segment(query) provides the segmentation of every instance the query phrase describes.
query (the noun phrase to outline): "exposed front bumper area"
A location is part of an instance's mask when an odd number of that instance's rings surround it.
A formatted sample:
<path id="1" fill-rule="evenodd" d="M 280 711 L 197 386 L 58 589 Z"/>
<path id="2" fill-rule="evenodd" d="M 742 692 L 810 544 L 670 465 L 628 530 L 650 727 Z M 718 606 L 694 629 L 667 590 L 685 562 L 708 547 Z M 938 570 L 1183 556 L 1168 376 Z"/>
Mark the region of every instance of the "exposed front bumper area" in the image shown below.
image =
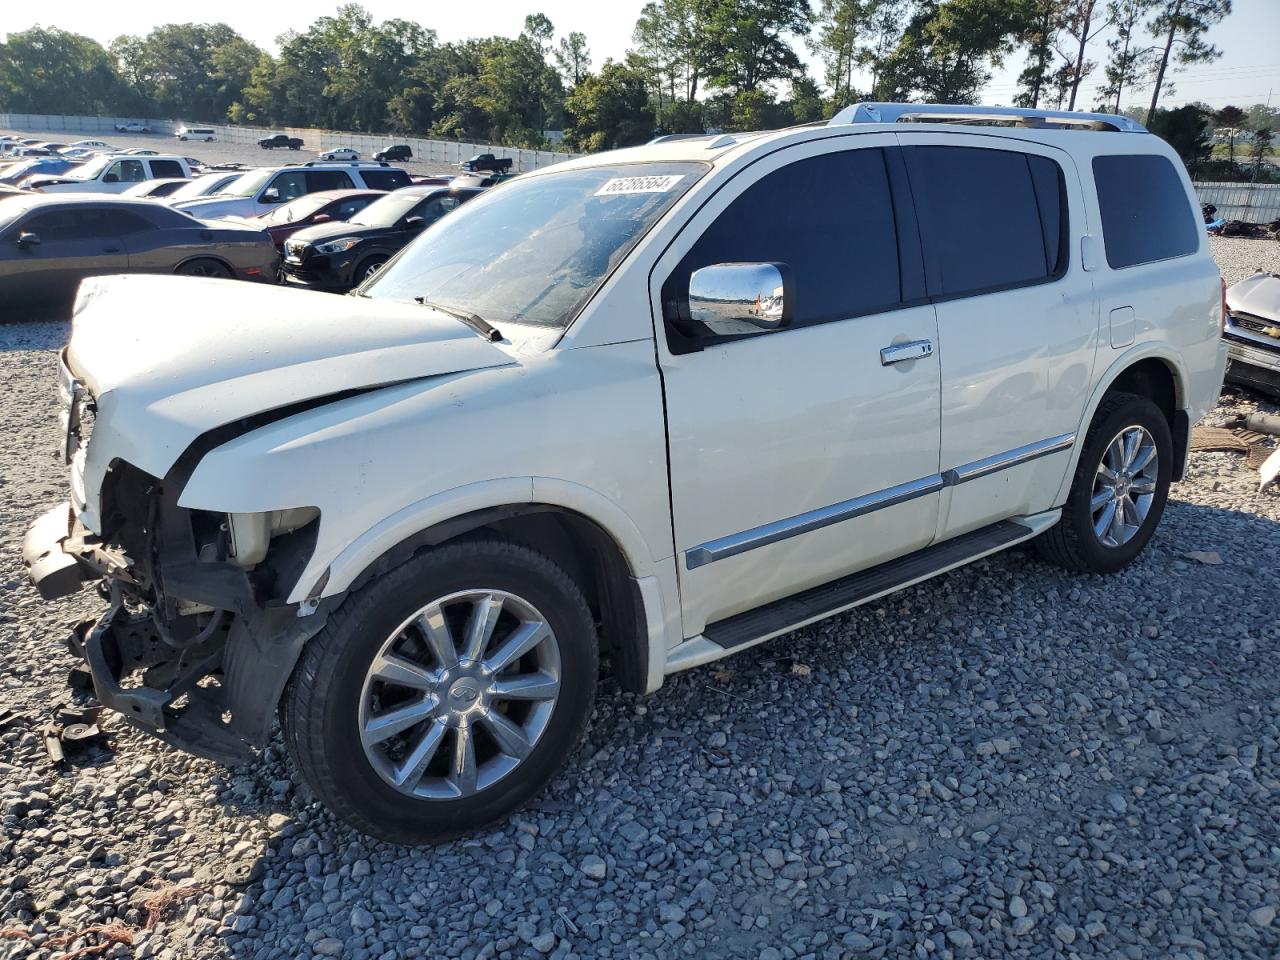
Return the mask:
<path id="1" fill-rule="evenodd" d="M 23 540 L 22 555 L 30 579 L 43 599 L 50 600 L 67 596 L 77 591 L 92 574 L 74 556 L 63 549 L 63 542 L 71 536 L 71 509 L 69 503 L 63 503 L 42 515 L 29 529 Z"/>
<path id="2" fill-rule="evenodd" d="M 1228 351 L 1228 364 L 1225 377 L 1227 381 L 1242 384 L 1280 398 L 1280 340 L 1275 347 L 1257 345 L 1242 338 L 1233 337 L 1229 335 L 1226 339 Z"/>

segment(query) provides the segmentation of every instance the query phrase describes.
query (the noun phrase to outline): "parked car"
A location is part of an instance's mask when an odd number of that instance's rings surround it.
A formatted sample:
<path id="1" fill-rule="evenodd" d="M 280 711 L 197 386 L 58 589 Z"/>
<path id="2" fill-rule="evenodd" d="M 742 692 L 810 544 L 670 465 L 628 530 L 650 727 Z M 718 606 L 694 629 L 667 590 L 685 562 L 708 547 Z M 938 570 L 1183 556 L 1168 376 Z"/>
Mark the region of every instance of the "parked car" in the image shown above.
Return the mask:
<path id="1" fill-rule="evenodd" d="M 70 145 L 59 142 L 40 142 L 37 146 L 52 153 L 56 154 L 63 149 L 67 148 Z"/>
<path id="2" fill-rule="evenodd" d="M 127 197 L 151 199 L 155 200 L 170 196 L 182 187 L 192 182 L 191 178 L 162 178 L 145 181 L 137 184 L 124 191 L 121 195 Z"/>
<path id="3" fill-rule="evenodd" d="M 281 278 L 290 285 L 328 291 L 347 291 L 372 276 L 397 252 L 433 223 L 483 191 L 478 188 L 422 187 L 410 186 L 386 194 L 344 222 L 311 226 L 298 230 L 285 243 Z"/>
<path id="4" fill-rule="evenodd" d="M 47 193 L 58 192 L 89 192 L 120 193 L 137 183 L 158 178 L 190 178 L 190 170 L 184 158 L 173 156 L 131 156 L 107 155 L 90 160 L 73 170 L 61 175 L 33 177 L 27 186 L 31 189 Z"/>
<path id="5" fill-rule="evenodd" d="M 1243 385 L 1280 399 L 1280 274 L 1259 271 L 1227 288 L 1225 296 L 1226 311 L 1224 331 L 1229 360 L 1225 380 Z"/>
<path id="6" fill-rule="evenodd" d="M 384 191 L 368 190 L 336 190 L 308 194 L 276 208 L 248 222 L 265 229 L 279 249 L 283 249 L 284 242 L 296 232 L 306 227 L 346 221 L 377 199 L 386 195 Z"/>
<path id="7" fill-rule="evenodd" d="M 93 148 L 71 146 L 58 151 L 59 156 L 69 160 L 82 161 L 98 155 L 104 152 Z"/>
<path id="8" fill-rule="evenodd" d="M 36 520 L 22 549 L 34 583 L 50 599 L 90 582 L 114 603 L 73 635 L 102 701 L 170 744 L 222 759 L 251 756 L 281 715 L 284 747 L 319 800 L 363 832 L 397 842 L 429 842 L 479 828 L 530 800 L 568 759 L 591 716 L 602 647 L 623 690 L 653 692 L 664 679 L 1025 541 L 1067 569 L 1110 574 L 1135 561 L 1152 536 L 1188 455 L 1190 427 L 1215 403 L 1226 362 L 1220 280 L 1178 154 L 1128 118 L 1077 112 L 882 104 L 843 109 L 825 126 L 696 138 L 587 156 L 501 184 L 424 232 L 348 298 L 230 283 L 182 295 L 164 277 L 97 280 L 84 292 L 61 374 L 72 499 Z"/>
<path id="9" fill-rule="evenodd" d="M 354 149 L 347 147 L 341 147 L 322 152 L 318 155 L 318 159 L 324 161 L 355 161 L 359 159 L 359 154 Z"/>
<path id="10" fill-rule="evenodd" d="M 159 151 L 146 148 L 133 148 L 122 151 L 122 155 L 133 156 L 159 156 Z"/>
<path id="11" fill-rule="evenodd" d="M 509 158 L 497 158 L 491 153 L 478 154 L 459 164 L 462 169 L 470 173 L 484 172 L 505 173 L 510 171 L 514 162 Z"/>
<path id="12" fill-rule="evenodd" d="M 219 196 L 176 204 L 179 208 L 201 218 L 237 217 L 246 218 L 258 216 L 282 204 L 314 192 L 342 189 L 394 190 L 409 184 L 408 175 L 401 169 L 372 163 L 352 164 L 335 164 L 313 161 L 308 164 L 261 168 L 247 173 L 233 184 L 223 189 Z"/>
<path id="13" fill-rule="evenodd" d="M 120 133 L 143 134 L 147 134 L 151 133 L 151 129 L 148 125 L 141 121 L 128 121 L 115 124 L 115 130 Z"/>
<path id="14" fill-rule="evenodd" d="M 257 142 L 262 149 L 269 149 L 286 148 L 292 150 L 299 150 L 303 147 L 304 143 L 301 138 L 291 137 L 283 133 L 277 133 L 264 138 L 259 139 Z"/>
<path id="15" fill-rule="evenodd" d="M 217 171 L 194 177 L 165 198 L 163 202 L 173 205 L 189 200 L 199 199 L 216 195 L 244 174 L 237 171 Z"/>
<path id="16" fill-rule="evenodd" d="M 74 169 L 79 165 L 78 161 L 69 158 L 57 157 L 32 157 L 4 166 L 0 171 L 0 183 L 18 185 L 30 177 L 58 175 Z"/>
<path id="17" fill-rule="evenodd" d="M 80 148 L 87 148 L 107 150 L 115 149 L 109 143 L 95 139 L 86 139 L 73 142 L 70 146 Z"/>
<path id="18" fill-rule="evenodd" d="M 188 128 L 184 126 L 175 133 L 175 137 L 181 141 L 196 140 L 207 142 L 212 142 L 217 139 L 216 132 L 213 128 L 201 127 Z"/>
<path id="19" fill-rule="evenodd" d="M 410 160 L 413 155 L 409 146 L 405 144 L 399 144 L 395 145 L 391 145 L 377 152 L 373 156 L 373 160 L 392 162 Z"/>
<path id="20" fill-rule="evenodd" d="M 274 281 L 278 256 L 269 238 L 260 230 L 231 223 L 204 223 L 151 201 L 109 196 L 32 196 L 28 199 L 17 198 L 0 203 L 0 307 L 14 317 L 20 308 L 57 312 L 69 309 L 80 280 L 92 276 L 121 273 L 162 273 L 268 281 Z"/>

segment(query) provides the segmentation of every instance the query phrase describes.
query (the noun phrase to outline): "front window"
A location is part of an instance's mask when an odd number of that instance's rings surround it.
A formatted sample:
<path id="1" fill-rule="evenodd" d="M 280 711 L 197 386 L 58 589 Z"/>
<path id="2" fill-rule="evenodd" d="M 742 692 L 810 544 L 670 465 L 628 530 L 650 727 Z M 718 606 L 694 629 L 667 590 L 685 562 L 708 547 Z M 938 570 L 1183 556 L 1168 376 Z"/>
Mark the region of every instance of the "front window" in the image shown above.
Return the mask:
<path id="1" fill-rule="evenodd" d="M 513 180 L 485 193 L 429 229 L 360 289 L 361 294 L 375 299 L 408 300 L 423 297 L 440 304 L 476 314 L 493 324 L 516 323 L 566 327 L 607 276 L 658 220 L 709 168 L 702 163 L 644 163 L 594 167 Z M 365 217 L 388 197 L 370 206 L 360 217 Z"/>
<path id="2" fill-rule="evenodd" d="M 95 179 L 117 158 L 110 156 L 96 158 L 87 162 L 82 166 L 76 169 L 73 174 L 67 174 L 70 178 L 91 180 Z"/>
<path id="3" fill-rule="evenodd" d="M 218 195 L 243 198 L 256 196 L 258 192 L 267 181 L 274 175 L 275 171 L 268 169 L 246 174 L 228 184 Z"/>
<path id="4" fill-rule="evenodd" d="M 425 200 L 421 193 L 390 193 L 374 201 L 352 218 L 350 222 L 356 225 L 388 229 L 393 228 L 413 212 Z"/>
<path id="5" fill-rule="evenodd" d="M 260 219 L 268 223 L 293 223 L 304 219 L 314 213 L 322 207 L 331 202 L 331 198 L 323 196 L 307 195 L 294 200 L 263 215 Z"/>

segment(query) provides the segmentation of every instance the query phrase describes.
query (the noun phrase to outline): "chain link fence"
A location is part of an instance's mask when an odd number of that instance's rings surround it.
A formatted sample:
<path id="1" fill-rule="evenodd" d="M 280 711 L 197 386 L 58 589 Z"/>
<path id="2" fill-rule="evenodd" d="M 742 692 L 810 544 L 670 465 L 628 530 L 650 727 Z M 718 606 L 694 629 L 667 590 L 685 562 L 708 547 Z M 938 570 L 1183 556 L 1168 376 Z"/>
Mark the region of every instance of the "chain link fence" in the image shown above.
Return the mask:
<path id="1" fill-rule="evenodd" d="M 1267 223 L 1280 217 L 1280 184 L 1257 184 L 1226 182 L 1198 182 L 1193 184 L 1201 204 L 1213 204 L 1217 209 L 1216 216 L 1223 219 Z"/>

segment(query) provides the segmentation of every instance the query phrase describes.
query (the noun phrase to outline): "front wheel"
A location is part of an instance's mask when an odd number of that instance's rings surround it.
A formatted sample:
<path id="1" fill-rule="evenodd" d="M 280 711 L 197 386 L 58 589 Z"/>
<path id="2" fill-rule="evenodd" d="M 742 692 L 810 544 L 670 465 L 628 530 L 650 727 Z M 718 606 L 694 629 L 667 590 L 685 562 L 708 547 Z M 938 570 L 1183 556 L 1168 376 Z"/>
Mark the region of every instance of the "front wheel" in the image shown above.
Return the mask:
<path id="1" fill-rule="evenodd" d="M 215 260 L 207 258 L 199 258 L 185 263 L 176 268 L 175 274 L 185 276 L 222 278 L 227 279 L 233 276 L 231 271 L 223 264 Z"/>
<path id="2" fill-rule="evenodd" d="M 360 263 L 357 267 L 353 274 L 354 282 L 357 287 L 370 278 L 386 264 L 388 257 L 374 256 Z"/>
<path id="3" fill-rule="evenodd" d="M 1162 411 L 1148 398 L 1120 392 L 1103 399 L 1087 434 L 1060 522 L 1035 541 L 1040 556 L 1063 567 L 1080 572 L 1112 573 L 1131 563 L 1149 542 L 1163 513 L 1173 472 L 1173 452 L 1170 428 Z"/>
<path id="4" fill-rule="evenodd" d="M 339 816 L 366 834 L 396 843 L 417 844 L 441 841 L 507 816 L 538 793 L 567 760 L 591 715 L 599 654 L 592 616 L 576 583 L 549 558 L 525 546 L 493 537 L 454 542 L 422 553 L 354 591 L 305 648 L 280 704 L 285 741 L 298 771 L 317 796 Z"/>

